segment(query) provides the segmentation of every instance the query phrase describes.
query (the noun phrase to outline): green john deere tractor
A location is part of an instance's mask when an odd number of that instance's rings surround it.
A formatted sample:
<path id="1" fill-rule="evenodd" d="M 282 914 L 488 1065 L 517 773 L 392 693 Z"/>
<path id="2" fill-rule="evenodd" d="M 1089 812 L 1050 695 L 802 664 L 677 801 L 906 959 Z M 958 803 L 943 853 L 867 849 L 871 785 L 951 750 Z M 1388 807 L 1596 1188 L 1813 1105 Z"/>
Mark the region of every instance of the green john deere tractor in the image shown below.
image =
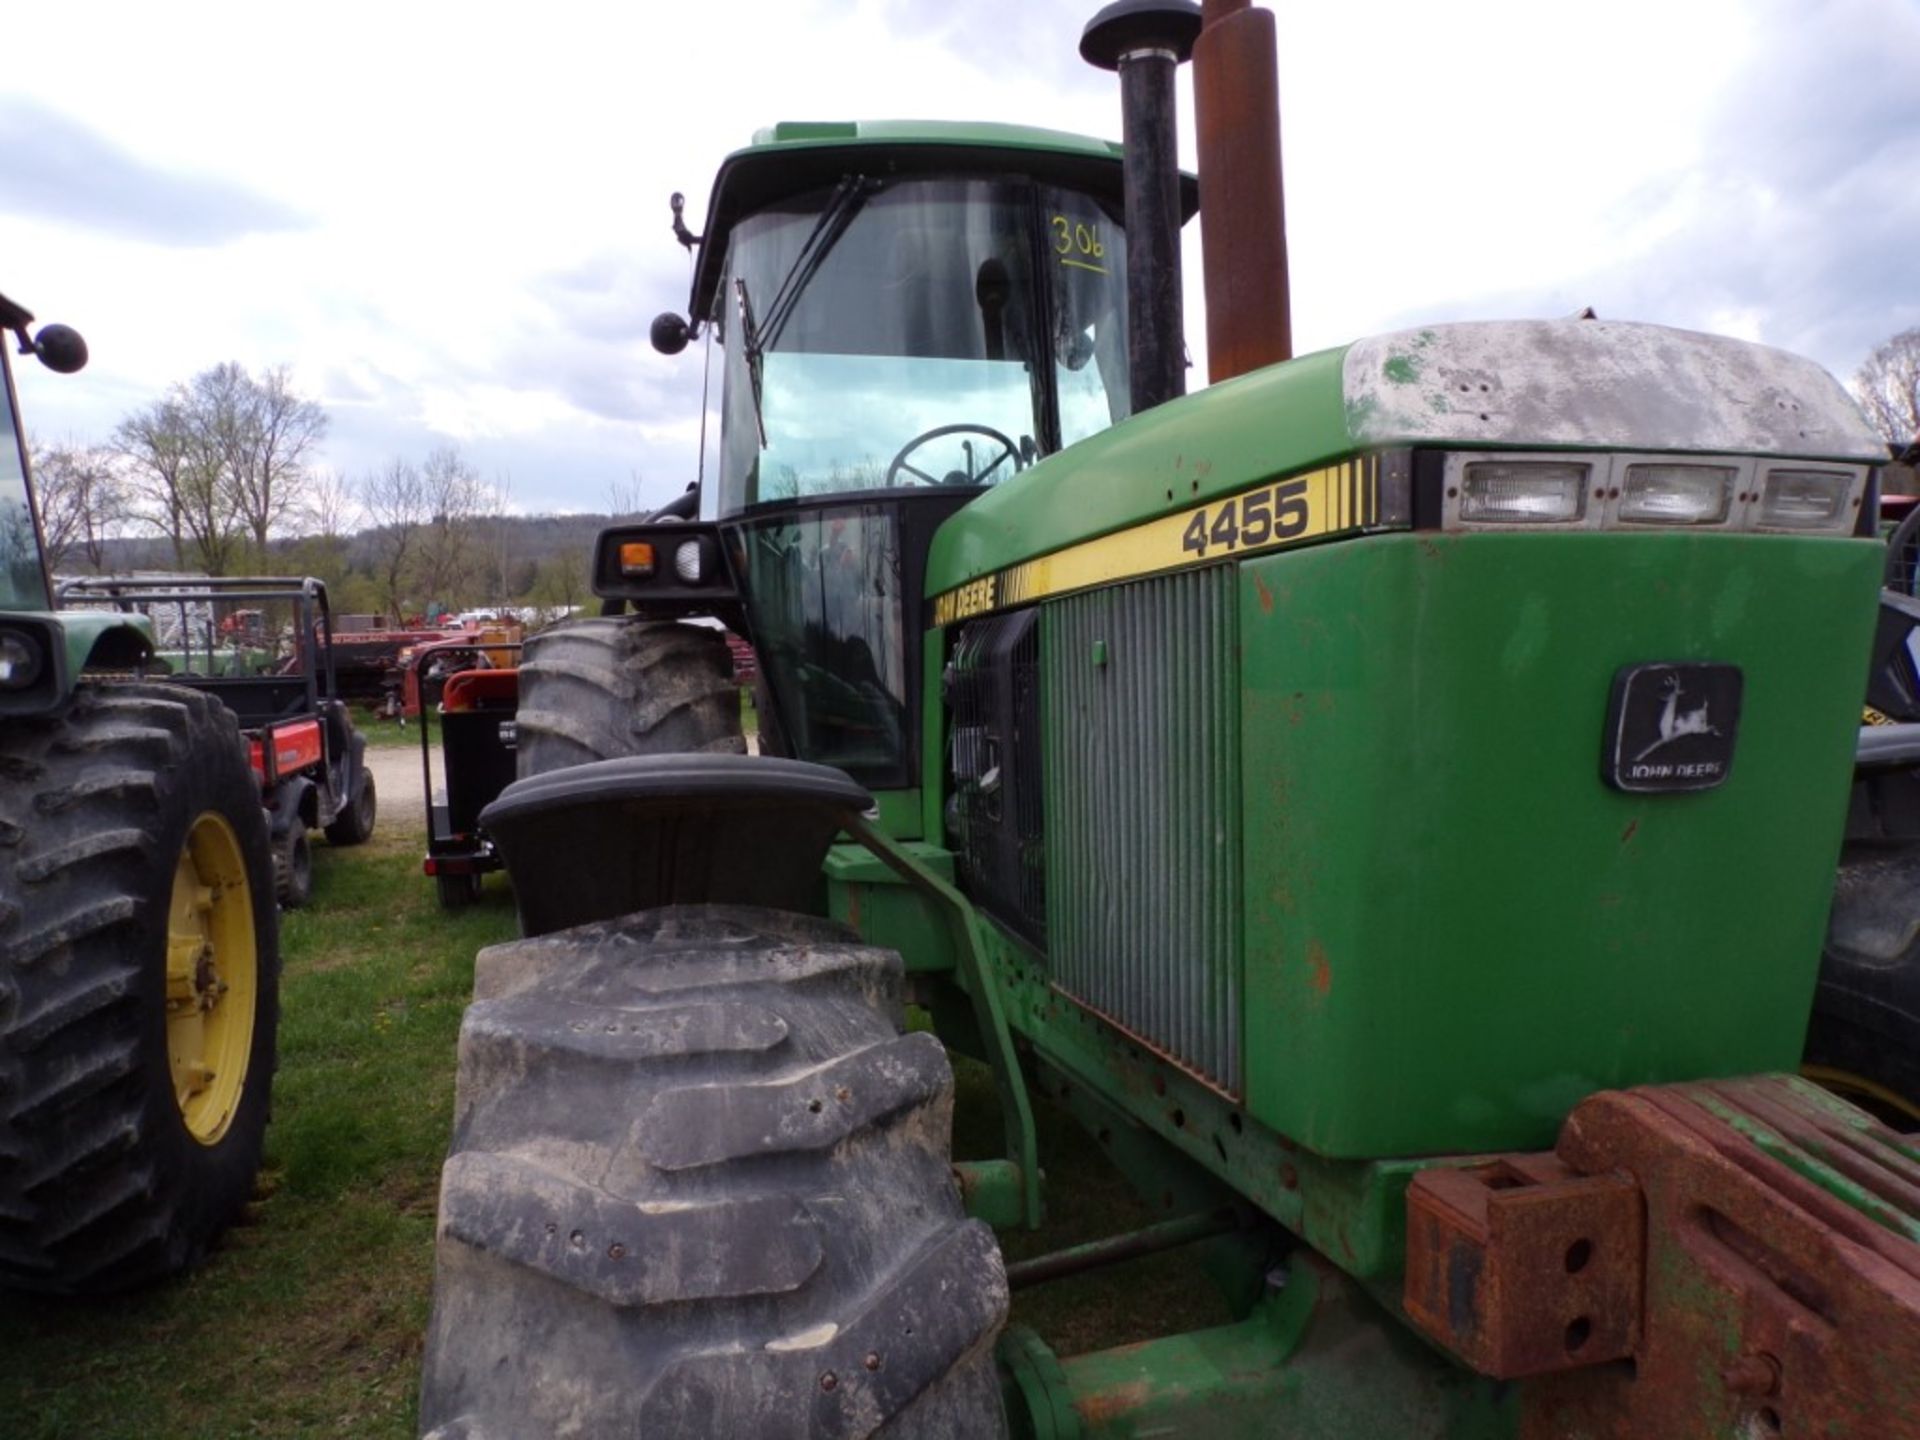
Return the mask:
<path id="1" fill-rule="evenodd" d="M 232 715 L 210 696 L 137 678 L 153 649 L 148 621 L 121 613 L 53 612 L 9 361 L 0 349 L 6 396 L 0 445 L 0 1287 L 67 1293 L 117 1292 L 176 1272 L 197 1261 L 249 1198 L 259 1159 L 275 1056 L 278 964 L 271 856 L 259 793 Z M 87 351 L 76 331 L 50 324 L 29 339 L 30 313 L 0 296 L 0 326 L 57 372 L 80 369 Z"/>
<path id="2" fill-rule="evenodd" d="M 1127 147 L 993 124 L 781 124 L 721 165 L 696 249 L 690 313 L 655 322 L 656 345 L 719 340 L 726 370 L 719 461 L 674 511 L 602 535 L 594 579 L 610 613 L 527 650 L 521 714 L 592 712 L 566 765 L 528 764 L 483 817 L 512 874 L 524 938 L 479 955 L 444 1183 L 421 1421 L 428 1436 L 1557 1437 L 1588 1440 L 1920 1436 L 1920 1144 L 1798 1077 L 1846 798 L 1882 556 L 1871 525 L 1881 446 L 1835 381 L 1811 362 L 1741 341 L 1603 320 L 1431 325 L 1289 360 L 1276 226 L 1246 220 L 1279 179 L 1245 163 L 1272 100 L 1236 87 L 1272 34 L 1261 10 L 1122 0 L 1089 25 L 1082 52 L 1121 71 Z M 1072 1357 L 1007 1321 L 1009 1290 L 1177 1245 L 1228 1302 L 1231 1324 Z M 1005 1266 L 992 1229 L 1035 1224 L 1049 1201 L 1034 1096 L 1070 1111 L 1164 1218 L 1139 1231 Z M 1173 74 L 1194 50 L 1214 385 L 1182 397 L 1176 233 L 1197 195 L 1170 165 Z M 741 755 L 710 701 L 711 648 L 680 621 L 717 617 L 757 648 L 764 755 Z M 951 1165 L 949 1046 L 993 1067 L 1005 1155 Z M 909 1001 L 934 1029 L 902 1033 Z"/>

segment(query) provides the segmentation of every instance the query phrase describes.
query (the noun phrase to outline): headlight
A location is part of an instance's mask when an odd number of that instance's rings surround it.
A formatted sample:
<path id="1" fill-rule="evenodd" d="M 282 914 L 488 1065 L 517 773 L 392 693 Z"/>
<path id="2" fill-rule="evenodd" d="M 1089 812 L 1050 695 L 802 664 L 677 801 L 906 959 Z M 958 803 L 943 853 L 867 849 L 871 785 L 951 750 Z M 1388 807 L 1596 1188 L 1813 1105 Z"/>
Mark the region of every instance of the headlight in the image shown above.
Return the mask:
<path id="1" fill-rule="evenodd" d="M 707 546 L 700 539 L 691 539 L 678 545 L 674 554 L 674 568 L 681 581 L 689 586 L 702 584 L 709 576 L 711 565 Z"/>
<path id="2" fill-rule="evenodd" d="M 41 675 L 44 659 L 41 647 L 32 636 L 13 630 L 0 630 L 0 691 L 24 690 L 32 686 Z"/>
<path id="3" fill-rule="evenodd" d="M 1459 517 L 1463 522 L 1490 524 L 1529 524 L 1577 522 L 1584 517 L 1591 465 L 1575 462 L 1511 461 L 1485 461 L 1466 464 L 1461 488 Z"/>
<path id="4" fill-rule="evenodd" d="M 1848 505 L 1855 478 L 1850 472 L 1776 468 L 1766 472 L 1756 523 L 1762 527 L 1793 529 L 1832 529 L 1851 524 Z"/>
<path id="5" fill-rule="evenodd" d="M 1616 513 L 1619 520 L 1631 523 L 1690 525 L 1721 524 L 1728 518 L 1735 468 L 1686 464 L 1629 464 Z"/>

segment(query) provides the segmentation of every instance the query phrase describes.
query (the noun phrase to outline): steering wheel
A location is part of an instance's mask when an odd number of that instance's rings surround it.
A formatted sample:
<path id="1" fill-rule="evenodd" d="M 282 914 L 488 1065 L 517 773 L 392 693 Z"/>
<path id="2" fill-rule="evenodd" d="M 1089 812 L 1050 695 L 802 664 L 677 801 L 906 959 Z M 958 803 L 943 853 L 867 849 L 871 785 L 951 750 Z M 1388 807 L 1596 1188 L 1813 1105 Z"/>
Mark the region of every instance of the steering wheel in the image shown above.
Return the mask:
<path id="1" fill-rule="evenodd" d="M 965 485 L 986 483 L 986 477 L 1011 457 L 1016 474 L 1024 465 L 1021 449 L 1014 441 L 997 429 L 978 423 L 956 423 L 930 429 L 913 438 L 902 447 L 888 466 L 883 482 L 884 487 L 892 487 L 903 471 L 921 483 L 931 485 Z M 989 464 L 970 473 L 955 470 L 942 477 L 936 477 L 908 463 L 908 457 L 919 448 L 934 440 L 956 434 L 976 434 L 987 438 L 1002 448 Z"/>

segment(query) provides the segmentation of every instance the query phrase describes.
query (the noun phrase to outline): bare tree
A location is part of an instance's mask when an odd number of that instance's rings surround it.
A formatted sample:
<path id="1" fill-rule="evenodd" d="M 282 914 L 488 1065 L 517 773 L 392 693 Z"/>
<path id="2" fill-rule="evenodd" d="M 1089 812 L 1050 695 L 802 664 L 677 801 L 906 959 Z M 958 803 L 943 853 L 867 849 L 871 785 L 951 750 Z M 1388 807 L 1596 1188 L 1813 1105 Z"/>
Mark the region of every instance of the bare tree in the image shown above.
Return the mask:
<path id="1" fill-rule="evenodd" d="M 453 447 L 442 447 L 429 454 L 420 472 L 429 516 L 419 547 L 417 577 L 423 597 L 428 603 L 456 609 L 471 596 L 484 559 L 479 522 L 486 509 L 489 491 L 471 465 Z"/>
<path id="2" fill-rule="evenodd" d="M 177 566 L 193 565 L 210 575 L 222 575 L 241 549 L 242 535 L 224 477 L 224 460 L 216 433 L 195 420 L 189 387 L 177 387 L 168 396 L 125 418 L 115 430 L 114 445 L 127 464 L 131 488 L 138 500 L 137 513 L 169 539 Z"/>
<path id="3" fill-rule="evenodd" d="M 512 477 L 503 473 L 487 490 L 482 502 L 483 519 L 489 532 L 487 546 L 487 572 L 485 576 L 483 601 L 489 603 L 506 601 L 515 594 L 511 581 L 513 573 L 512 546 L 516 528 L 511 517 Z"/>
<path id="4" fill-rule="evenodd" d="M 408 585 L 413 572 L 424 528 L 433 515 L 426 500 L 426 489 L 419 471 L 407 461 L 395 459 L 381 470 L 361 478 L 357 494 L 371 526 L 375 576 L 382 593 L 382 600 L 394 622 L 402 623 L 407 614 Z"/>
<path id="5" fill-rule="evenodd" d="M 638 471 L 630 471 L 627 479 L 608 482 L 605 493 L 607 512 L 612 520 L 636 518 L 656 508 L 643 503 L 644 483 Z"/>
<path id="6" fill-rule="evenodd" d="M 185 417 L 170 397 L 156 401 L 123 419 L 114 432 L 113 443 L 127 465 L 138 517 L 157 528 L 170 542 L 176 567 L 184 566 L 186 549 L 183 490 L 187 450 Z"/>
<path id="7" fill-rule="evenodd" d="M 70 444 L 34 452 L 33 461 L 37 497 L 49 571 L 59 571 L 76 551 L 96 573 L 104 564 L 106 542 L 115 532 L 126 514 L 121 483 L 113 468 L 113 457 L 107 450 Z"/>
<path id="8" fill-rule="evenodd" d="M 583 552 L 569 551 L 541 561 L 527 596 L 540 612 L 542 625 L 566 618 L 585 598 L 588 558 Z"/>
<path id="9" fill-rule="evenodd" d="M 192 384 L 197 422 L 209 429 L 217 442 L 235 513 L 250 534 L 256 549 L 264 554 L 270 533 L 298 515 L 308 477 L 307 460 L 325 434 L 329 420 L 319 405 L 294 393 L 288 367 L 268 368 L 258 380 L 237 364 L 228 363 L 201 374 Z"/>
<path id="10" fill-rule="evenodd" d="M 298 521 L 305 533 L 327 540 L 346 540 L 357 526 L 360 515 L 360 502 L 354 486 L 340 473 L 332 471 L 317 471 L 312 473 L 302 491 Z"/>
<path id="11" fill-rule="evenodd" d="M 342 593 L 353 573 L 351 537 L 359 515 L 359 505 L 353 487 L 337 472 L 314 471 L 303 488 L 295 538 L 280 553 L 299 573 L 315 575 L 325 581 L 333 593 L 335 609 L 340 609 Z"/>
<path id="12" fill-rule="evenodd" d="M 1891 444 L 1905 446 L 1920 441 L 1920 327 L 1899 332 L 1875 349 L 1856 373 L 1853 386 L 1871 422 Z"/>

